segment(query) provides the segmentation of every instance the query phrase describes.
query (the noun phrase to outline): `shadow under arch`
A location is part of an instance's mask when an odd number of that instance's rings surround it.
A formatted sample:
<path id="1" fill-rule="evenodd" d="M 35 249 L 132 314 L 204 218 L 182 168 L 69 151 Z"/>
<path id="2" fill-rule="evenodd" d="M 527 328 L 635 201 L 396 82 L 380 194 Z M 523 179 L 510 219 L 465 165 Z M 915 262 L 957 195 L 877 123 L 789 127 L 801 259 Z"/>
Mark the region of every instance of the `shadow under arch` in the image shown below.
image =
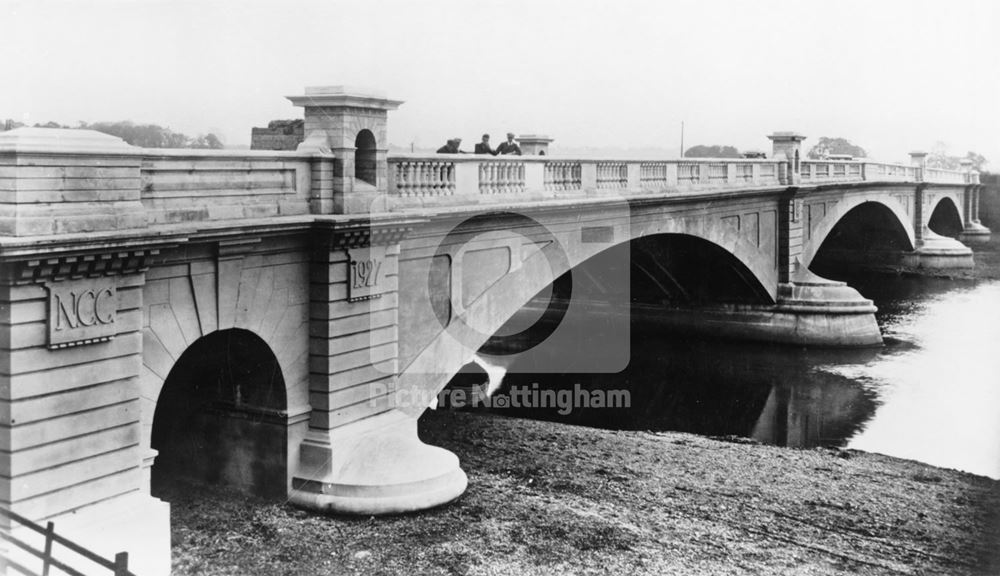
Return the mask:
<path id="1" fill-rule="evenodd" d="M 815 234 L 808 249 L 803 251 L 804 264 L 814 273 L 827 277 L 835 277 L 840 270 L 855 268 L 859 265 L 870 266 L 894 262 L 899 253 L 912 251 L 914 247 L 914 235 L 912 229 L 898 212 L 899 207 L 893 207 L 878 201 L 863 201 L 839 213 L 828 215 L 817 229 L 821 233 Z"/>
<path id="2" fill-rule="evenodd" d="M 410 349 L 401 351 L 401 367 L 398 388 L 406 391 L 406 398 L 397 398 L 397 409 L 417 418 L 448 382 L 493 335 L 505 328 L 516 312 L 565 273 L 573 271 L 583 262 L 616 246 L 630 246 L 635 239 L 660 235 L 691 236 L 691 242 L 732 259 L 741 278 L 736 284 L 749 284 L 753 302 L 774 305 L 777 288 L 777 271 L 770 251 L 745 240 L 738 227 L 707 218 L 636 218 L 604 216 L 614 227 L 603 228 L 616 243 L 583 242 L 578 222 L 569 223 L 540 219 L 536 222 L 522 215 L 498 213 L 462 221 L 437 247 L 433 257 L 419 260 L 425 264 L 413 267 L 412 277 L 401 267 L 401 282 L 417 282 L 427 285 L 432 293 L 453 291 L 452 270 L 464 270 L 464 263 L 454 257 L 480 234 L 506 234 L 528 240 L 524 245 L 534 245 L 516 267 L 496 276 L 472 301 L 466 302 L 452 294 L 445 297 L 453 303 L 450 307 L 422 303 L 409 305 L 410 313 L 403 306 L 402 330 L 413 344 Z M 607 363 L 613 354 L 606 350 L 602 355 L 586 359 L 588 364 Z M 697 270 L 705 270 L 705 262 L 693 257 Z M 539 232 L 524 235 L 519 228 Z M 456 301 L 462 310 L 453 313 Z M 501 240 L 491 237 L 493 244 Z"/>
<path id="3" fill-rule="evenodd" d="M 958 207 L 953 199 L 947 195 L 939 198 L 933 207 L 928 223 L 928 228 L 933 232 L 942 236 L 957 238 L 962 234 L 964 227 L 961 214 Z"/>
<path id="4" fill-rule="evenodd" d="M 153 492 L 177 477 L 201 483 L 231 486 L 245 492 L 269 498 L 286 497 L 287 443 L 287 425 L 284 413 L 287 408 L 285 382 L 275 354 L 263 340 L 251 331 L 235 328 L 213 332 L 198 339 L 187 348 L 174 365 L 163 385 L 154 414 L 150 446 L 159 452 L 151 473 Z"/>
<path id="5" fill-rule="evenodd" d="M 518 354 L 542 343 L 555 331 L 566 316 L 568 307 L 575 301 L 576 314 L 624 314 L 638 320 L 644 314 L 641 308 L 678 306 L 691 307 L 732 304 L 751 304 L 768 305 L 773 303 L 770 293 L 755 274 L 741 259 L 725 248 L 708 239 L 684 233 L 658 233 L 638 237 L 611 247 L 577 263 L 530 299 L 511 315 L 510 319 L 484 343 L 482 350 L 489 354 Z M 601 305 L 608 301 L 629 303 L 629 309 L 604 309 Z M 528 329 L 529 321 L 520 321 L 521 316 L 529 316 L 534 323 Z"/>

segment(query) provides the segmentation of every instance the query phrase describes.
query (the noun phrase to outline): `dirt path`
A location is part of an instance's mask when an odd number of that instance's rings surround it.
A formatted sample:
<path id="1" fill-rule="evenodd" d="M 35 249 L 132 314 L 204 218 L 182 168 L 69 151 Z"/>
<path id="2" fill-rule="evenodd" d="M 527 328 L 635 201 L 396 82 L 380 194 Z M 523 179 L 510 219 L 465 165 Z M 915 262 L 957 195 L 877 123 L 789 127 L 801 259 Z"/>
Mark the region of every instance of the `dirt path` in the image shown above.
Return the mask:
<path id="1" fill-rule="evenodd" d="M 482 414 L 430 412 L 420 421 L 423 439 L 456 452 L 471 480 L 467 493 L 452 505 L 420 514 L 372 519 L 315 516 L 279 503 L 265 503 L 217 490 L 180 488 L 162 496 L 173 503 L 174 574 L 653 574 L 999 574 L 1000 566 L 1000 482 L 904 460 L 851 451 L 791 449 L 704 438 L 682 433 L 616 432 Z"/>

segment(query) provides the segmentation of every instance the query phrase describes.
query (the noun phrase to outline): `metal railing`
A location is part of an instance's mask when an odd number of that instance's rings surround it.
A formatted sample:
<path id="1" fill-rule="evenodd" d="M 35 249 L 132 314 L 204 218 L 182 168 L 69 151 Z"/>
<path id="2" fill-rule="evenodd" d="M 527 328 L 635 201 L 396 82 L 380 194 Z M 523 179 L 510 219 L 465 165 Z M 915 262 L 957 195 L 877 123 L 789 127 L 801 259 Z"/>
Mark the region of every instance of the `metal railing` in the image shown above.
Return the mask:
<path id="1" fill-rule="evenodd" d="M 41 560 L 42 566 L 40 571 L 34 571 L 4 555 L 0 555 L 0 574 L 7 574 L 12 570 L 27 576 L 48 576 L 52 567 L 70 576 L 84 576 L 85 573 L 71 567 L 66 563 L 56 558 L 53 548 L 57 544 L 111 572 L 115 576 L 136 576 L 128 568 L 128 552 L 117 553 L 113 561 L 105 558 L 62 536 L 55 533 L 53 521 L 48 522 L 44 528 L 22 516 L 0 507 L 0 517 L 5 517 L 18 524 L 43 536 L 44 540 L 43 548 L 39 549 L 15 537 L 10 533 L 0 529 L 0 539 Z"/>

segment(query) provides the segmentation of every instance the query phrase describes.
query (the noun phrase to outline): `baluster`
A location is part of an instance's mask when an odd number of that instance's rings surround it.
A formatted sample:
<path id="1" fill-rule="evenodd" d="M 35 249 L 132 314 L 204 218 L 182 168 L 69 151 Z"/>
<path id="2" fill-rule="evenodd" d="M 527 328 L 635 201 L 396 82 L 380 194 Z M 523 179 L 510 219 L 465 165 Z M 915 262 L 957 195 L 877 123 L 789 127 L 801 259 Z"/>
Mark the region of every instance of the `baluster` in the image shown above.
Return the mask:
<path id="1" fill-rule="evenodd" d="M 412 193 L 413 195 L 418 197 L 423 195 L 423 190 L 424 176 L 422 163 L 418 162 L 413 162 L 412 169 L 414 177 L 414 183 Z"/>
<path id="2" fill-rule="evenodd" d="M 401 162 L 394 165 L 393 168 L 395 175 L 396 188 L 395 193 L 403 197 L 407 196 L 406 195 L 405 163 Z"/>
<path id="3" fill-rule="evenodd" d="M 447 185 L 444 176 L 446 165 L 444 162 L 436 161 L 431 164 L 431 172 L 433 176 L 433 196 L 442 196 L 447 194 Z"/>
<path id="4" fill-rule="evenodd" d="M 422 170 L 422 177 L 421 196 L 434 196 L 434 187 L 436 183 L 436 179 L 434 175 L 434 168 L 431 162 L 421 162 Z"/>
<path id="5" fill-rule="evenodd" d="M 437 196 L 439 193 L 439 188 L 440 180 L 436 164 L 438 164 L 438 162 L 425 162 L 427 176 L 425 196 Z"/>

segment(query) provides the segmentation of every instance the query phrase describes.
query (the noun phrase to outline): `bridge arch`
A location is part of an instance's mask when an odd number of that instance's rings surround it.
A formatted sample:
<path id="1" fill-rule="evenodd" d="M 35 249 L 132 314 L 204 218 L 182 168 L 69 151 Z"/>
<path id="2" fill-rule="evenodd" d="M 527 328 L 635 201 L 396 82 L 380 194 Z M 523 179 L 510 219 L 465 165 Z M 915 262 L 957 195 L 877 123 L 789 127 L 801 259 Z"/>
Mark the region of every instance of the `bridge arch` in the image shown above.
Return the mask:
<path id="1" fill-rule="evenodd" d="M 286 495 L 285 480 L 288 458 L 287 427 L 282 416 L 287 408 L 286 387 L 277 358 L 269 346 L 257 335 L 244 329 L 234 328 L 214 332 L 198 339 L 188 347 L 174 365 L 164 383 L 157 400 L 151 434 L 151 447 L 159 452 L 151 474 L 154 487 L 172 477 L 183 477 L 205 483 L 228 485 L 257 495 L 281 498 Z"/>
<path id="2" fill-rule="evenodd" d="M 294 453 L 307 428 L 309 415 L 308 256 L 293 253 L 237 256 L 203 260 L 196 248 L 176 257 L 191 259 L 177 266 L 168 254 L 164 262 L 149 269 L 143 291 L 143 349 L 139 383 L 141 432 L 140 445 L 144 453 L 143 470 L 149 482 L 159 459 L 153 440 L 155 419 L 159 418 L 161 399 L 170 402 L 171 389 L 179 380 L 197 380 L 181 362 L 189 363 L 191 357 L 205 356 L 205 345 L 215 350 L 215 356 L 225 355 L 230 346 L 257 351 L 248 358 L 225 364 L 231 367 L 265 357 L 274 357 L 269 369 L 282 376 L 267 385 L 272 402 L 248 404 L 217 397 L 193 404 L 191 408 L 205 408 L 222 417 L 220 430 L 237 431 L 236 421 L 265 422 L 272 436 L 281 436 L 283 449 L 268 448 L 281 454 L 281 479 L 275 471 L 278 466 L 270 456 L 262 458 L 271 468 L 267 471 L 265 487 L 253 482 L 253 476 L 223 475 L 219 481 L 267 496 L 285 495 L 290 485 L 291 467 L 286 455 Z M 222 367 L 199 362 L 217 373 Z M 251 442 L 236 451 L 253 449 Z"/>
<path id="3" fill-rule="evenodd" d="M 935 197 L 933 204 L 929 208 L 927 226 L 933 232 L 942 236 L 953 237 L 957 237 L 963 232 L 964 226 L 961 211 L 953 197 L 946 195 Z"/>
<path id="4" fill-rule="evenodd" d="M 656 236 L 685 237 L 709 247 L 715 253 L 725 255 L 741 279 L 749 286 L 756 302 L 763 304 L 774 304 L 777 287 L 777 267 L 771 252 L 749 241 L 737 226 L 712 217 L 690 218 L 641 217 L 621 220 L 606 234 L 616 242 L 590 245 L 580 241 L 580 223 L 576 220 L 568 233 L 561 233 L 560 223 L 546 223 L 545 228 L 556 233 L 543 242 L 524 244 L 523 258 L 516 253 L 523 244 L 515 229 L 502 232 L 503 226 L 495 223 L 489 231 L 492 247 L 502 242 L 498 234 L 508 234 L 507 246 L 514 248 L 510 267 L 495 275 L 472 300 L 457 296 L 454 279 L 464 277 L 462 251 L 471 239 L 448 250 L 444 274 L 450 276 L 448 283 L 452 301 L 462 309 L 445 314 L 428 312 L 421 318 L 406 318 L 406 304 L 401 304 L 401 344 L 420 342 L 416 349 L 400 349 L 401 370 L 399 388 L 413 394 L 401 409 L 413 416 L 419 415 L 429 402 L 470 359 L 476 351 L 534 296 L 568 272 L 604 252 L 621 245 Z M 405 267 L 401 267 L 401 284 L 435 283 L 427 279 L 432 267 L 427 265 L 408 279 Z M 447 327 L 431 318 L 448 318 Z"/>
<path id="5" fill-rule="evenodd" d="M 906 239 L 899 237 L 905 245 L 903 249 L 912 250 L 915 244 L 915 234 L 908 208 L 897 198 L 888 196 L 882 192 L 870 195 L 848 196 L 839 201 L 827 210 L 826 215 L 811 226 L 808 232 L 808 240 L 804 243 L 800 257 L 801 264 L 807 268 L 811 266 L 817 254 L 837 227 L 868 216 L 882 219 L 883 231 L 888 234 L 898 231 Z"/>

